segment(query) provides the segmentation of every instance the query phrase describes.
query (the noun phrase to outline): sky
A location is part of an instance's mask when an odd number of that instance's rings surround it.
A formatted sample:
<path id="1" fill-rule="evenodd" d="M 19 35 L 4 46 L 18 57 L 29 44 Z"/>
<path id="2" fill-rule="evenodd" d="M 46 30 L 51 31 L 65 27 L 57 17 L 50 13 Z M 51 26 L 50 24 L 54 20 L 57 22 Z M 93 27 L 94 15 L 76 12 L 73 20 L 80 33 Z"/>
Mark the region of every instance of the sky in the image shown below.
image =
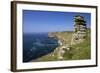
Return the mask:
<path id="1" fill-rule="evenodd" d="M 91 14 L 89 13 L 84 13 L 70 12 L 60 12 L 56 11 L 58 12 L 54 11 L 43 11 L 29 10 L 23 10 L 23 32 L 26 33 L 33 33 L 46 32 L 50 32 L 65 31 L 73 31 L 74 26 L 73 28 L 74 22 L 74 16 L 79 15 L 83 16 L 86 22 L 88 28 L 89 26 L 90 28 L 91 22 Z"/>

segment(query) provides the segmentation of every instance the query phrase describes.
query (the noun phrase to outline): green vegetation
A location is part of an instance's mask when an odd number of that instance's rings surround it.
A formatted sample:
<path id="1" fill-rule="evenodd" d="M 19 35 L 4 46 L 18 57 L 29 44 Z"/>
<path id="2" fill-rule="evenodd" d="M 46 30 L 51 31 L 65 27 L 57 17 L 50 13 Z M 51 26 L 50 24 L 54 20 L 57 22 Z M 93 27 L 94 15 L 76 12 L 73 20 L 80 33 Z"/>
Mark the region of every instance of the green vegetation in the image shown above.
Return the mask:
<path id="1" fill-rule="evenodd" d="M 91 52 L 90 45 L 90 40 L 88 38 L 87 40 L 83 40 L 85 41 L 76 45 L 73 45 L 71 46 L 72 50 L 70 50 L 70 55 L 71 55 L 70 59 L 74 60 L 78 60 L 81 59 L 79 60 L 84 59 L 90 59 L 91 55 L 91 54 L 90 50 Z M 66 58 L 66 57 L 65 56 L 65 58 Z"/>
<path id="2" fill-rule="evenodd" d="M 91 43 L 89 42 L 91 42 L 90 38 L 91 40 L 90 35 L 90 30 L 88 28 L 87 32 L 88 30 L 87 35 L 87 36 L 83 42 L 72 46 L 73 47 L 77 49 L 73 51 L 75 52 L 73 53 L 77 53 L 73 55 L 72 59 L 90 59 L 91 57 Z"/>

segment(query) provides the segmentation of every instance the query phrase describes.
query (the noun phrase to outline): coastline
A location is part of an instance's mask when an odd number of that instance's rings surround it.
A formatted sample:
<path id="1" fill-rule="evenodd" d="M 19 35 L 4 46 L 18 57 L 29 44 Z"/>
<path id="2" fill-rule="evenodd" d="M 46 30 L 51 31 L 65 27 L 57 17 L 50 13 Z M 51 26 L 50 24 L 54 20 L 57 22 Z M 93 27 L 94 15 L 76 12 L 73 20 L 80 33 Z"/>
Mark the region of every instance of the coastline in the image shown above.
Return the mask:
<path id="1" fill-rule="evenodd" d="M 71 46 L 72 35 L 73 37 L 73 32 L 72 31 L 68 32 L 70 31 L 58 32 L 52 32 L 48 33 L 48 37 L 52 38 L 57 39 L 59 44 L 61 44 L 59 46 L 55 48 L 55 50 L 50 53 L 39 58 L 31 61 L 32 62 L 39 62 L 52 61 L 56 61 L 71 60 L 81 60 L 90 59 L 91 57 L 91 49 L 90 45 L 91 47 L 90 40 L 91 39 L 90 34 L 91 32 L 88 30 L 87 29 L 88 33 L 87 31 L 88 36 L 85 38 L 83 42 L 77 43 L 76 41 L 76 44 L 72 45 Z"/>

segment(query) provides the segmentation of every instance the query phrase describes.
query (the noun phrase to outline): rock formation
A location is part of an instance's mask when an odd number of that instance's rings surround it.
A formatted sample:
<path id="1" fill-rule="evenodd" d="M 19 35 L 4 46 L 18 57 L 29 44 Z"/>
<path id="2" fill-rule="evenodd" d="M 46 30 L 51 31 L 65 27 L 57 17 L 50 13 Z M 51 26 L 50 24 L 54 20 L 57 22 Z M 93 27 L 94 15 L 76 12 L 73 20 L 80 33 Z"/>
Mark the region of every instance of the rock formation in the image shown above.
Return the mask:
<path id="1" fill-rule="evenodd" d="M 78 15 L 74 17 L 74 32 L 72 38 L 71 45 L 73 45 L 81 42 L 85 39 L 86 35 L 86 29 L 87 31 L 86 22 L 84 19 L 85 18 L 79 15 Z"/>

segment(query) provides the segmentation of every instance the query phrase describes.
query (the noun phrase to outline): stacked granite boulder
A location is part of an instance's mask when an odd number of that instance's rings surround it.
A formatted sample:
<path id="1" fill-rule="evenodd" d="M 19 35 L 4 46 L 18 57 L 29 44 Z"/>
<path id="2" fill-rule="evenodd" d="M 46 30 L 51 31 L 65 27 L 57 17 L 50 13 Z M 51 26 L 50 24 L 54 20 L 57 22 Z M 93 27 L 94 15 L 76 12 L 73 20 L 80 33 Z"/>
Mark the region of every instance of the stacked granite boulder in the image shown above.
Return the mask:
<path id="1" fill-rule="evenodd" d="M 74 17 L 74 33 L 73 33 L 71 45 L 79 43 L 83 41 L 86 37 L 86 30 L 87 32 L 86 21 L 83 19 L 85 18 L 79 15 L 78 15 Z"/>

